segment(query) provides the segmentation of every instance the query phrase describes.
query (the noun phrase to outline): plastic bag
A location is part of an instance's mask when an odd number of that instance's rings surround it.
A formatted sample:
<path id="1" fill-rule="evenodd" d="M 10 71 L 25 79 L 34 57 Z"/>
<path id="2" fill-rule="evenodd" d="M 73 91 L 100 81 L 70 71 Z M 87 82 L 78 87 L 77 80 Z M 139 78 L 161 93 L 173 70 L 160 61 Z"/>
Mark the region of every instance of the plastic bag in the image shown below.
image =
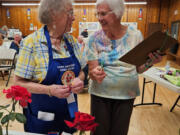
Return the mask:
<path id="1" fill-rule="evenodd" d="M 177 86 L 180 86 L 180 76 L 166 75 L 164 75 L 164 78 L 173 84 Z"/>

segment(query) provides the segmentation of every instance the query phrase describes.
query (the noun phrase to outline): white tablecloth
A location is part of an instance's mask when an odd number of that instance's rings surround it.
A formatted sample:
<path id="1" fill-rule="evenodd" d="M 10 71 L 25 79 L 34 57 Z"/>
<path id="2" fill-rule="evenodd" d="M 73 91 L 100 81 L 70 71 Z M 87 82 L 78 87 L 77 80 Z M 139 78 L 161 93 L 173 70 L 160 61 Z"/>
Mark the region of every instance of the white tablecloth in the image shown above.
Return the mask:
<path id="1" fill-rule="evenodd" d="M 9 49 L 10 46 L 12 41 L 8 40 L 9 41 L 4 41 L 2 45 L 1 44 L 0 48 L 4 48 Z"/>
<path id="2" fill-rule="evenodd" d="M 159 73 L 160 73 L 159 69 L 158 69 L 154 67 L 151 68 L 142 74 L 139 75 L 149 80 L 165 87 L 169 89 L 170 90 L 174 91 L 178 93 L 180 93 L 180 87 L 176 86 L 177 85 L 174 85 L 166 80 L 162 78 L 161 79 Z"/>

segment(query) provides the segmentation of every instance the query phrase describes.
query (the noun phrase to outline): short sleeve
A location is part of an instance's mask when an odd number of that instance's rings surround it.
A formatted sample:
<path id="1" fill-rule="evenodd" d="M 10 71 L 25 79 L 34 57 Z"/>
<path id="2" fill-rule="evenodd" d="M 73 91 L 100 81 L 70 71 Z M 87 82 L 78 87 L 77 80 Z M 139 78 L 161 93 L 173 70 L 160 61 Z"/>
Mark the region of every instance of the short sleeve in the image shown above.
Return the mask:
<path id="1" fill-rule="evenodd" d="M 95 41 L 95 39 L 94 35 L 91 35 L 89 39 L 88 43 L 85 47 L 85 56 L 87 60 L 87 61 L 98 60 L 98 53 Z"/>
<path id="2" fill-rule="evenodd" d="M 30 79 L 32 79 L 34 68 L 35 70 L 35 62 L 33 54 L 33 38 L 31 34 L 30 36 L 26 38 L 22 41 L 20 47 L 21 45 L 20 51 L 19 53 L 17 62 L 15 71 L 15 75 L 19 76 L 23 78 Z"/>

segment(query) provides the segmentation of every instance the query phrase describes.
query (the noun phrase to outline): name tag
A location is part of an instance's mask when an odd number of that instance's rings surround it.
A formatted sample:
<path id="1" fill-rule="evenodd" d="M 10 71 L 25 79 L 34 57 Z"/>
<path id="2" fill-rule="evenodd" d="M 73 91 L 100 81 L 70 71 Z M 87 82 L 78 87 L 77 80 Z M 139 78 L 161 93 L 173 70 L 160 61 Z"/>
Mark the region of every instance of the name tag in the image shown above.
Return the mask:
<path id="1" fill-rule="evenodd" d="M 60 135 L 71 135 L 73 134 L 65 133 L 67 132 L 62 132 L 62 134 Z"/>
<path id="2" fill-rule="evenodd" d="M 67 98 L 68 105 L 69 104 L 75 102 L 75 98 L 73 93 L 71 93 Z"/>
<path id="3" fill-rule="evenodd" d="M 53 121 L 55 116 L 55 114 L 53 113 L 46 112 L 38 111 L 38 119 L 45 121 Z"/>

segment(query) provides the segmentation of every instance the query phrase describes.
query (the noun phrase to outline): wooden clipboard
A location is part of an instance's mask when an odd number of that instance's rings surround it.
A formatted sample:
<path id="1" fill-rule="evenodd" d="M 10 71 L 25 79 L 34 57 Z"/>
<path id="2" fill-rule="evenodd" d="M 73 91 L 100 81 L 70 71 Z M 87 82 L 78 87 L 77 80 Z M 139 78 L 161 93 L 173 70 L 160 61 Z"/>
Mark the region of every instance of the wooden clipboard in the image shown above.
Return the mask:
<path id="1" fill-rule="evenodd" d="M 174 45 L 178 44 L 178 41 L 165 33 L 159 31 L 157 32 L 156 32 L 151 35 L 143 41 L 140 43 L 134 48 L 120 58 L 119 60 L 133 65 L 137 66 L 137 67 L 145 63 L 148 58 L 148 54 L 157 50 L 160 50 L 161 53 L 165 53 L 166 50 Z"/>

